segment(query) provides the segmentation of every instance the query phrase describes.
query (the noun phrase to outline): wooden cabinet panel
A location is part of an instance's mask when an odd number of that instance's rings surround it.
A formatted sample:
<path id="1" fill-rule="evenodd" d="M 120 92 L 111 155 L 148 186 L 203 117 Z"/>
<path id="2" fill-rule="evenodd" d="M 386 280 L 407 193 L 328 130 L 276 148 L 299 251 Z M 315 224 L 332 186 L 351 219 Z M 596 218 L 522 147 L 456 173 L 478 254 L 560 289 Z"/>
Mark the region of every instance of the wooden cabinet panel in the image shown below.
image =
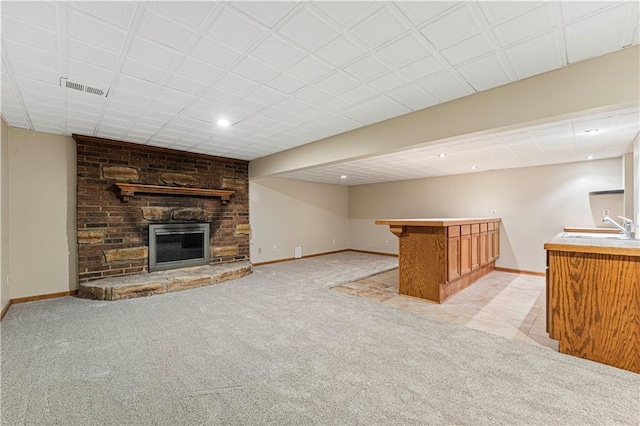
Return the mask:
<path id="1" fill-rule="evenodd" d="M 467 235 L 471 234 L 471 225 L 463 225 L 459 228 L 461 229 L 460 232 L 461 235 Z"/>
<path id="2" fill-rule="evenodd" d="M 500 256 L 500 232 L 498 226 L 496 226 L 495 232 L 493 240 L 493 244 L 494 260 L 497 260 Z"/>
<path id="3" fill-rule="evenodd" d="M 548 251 L 548 324 L 550 337 L 559 340 L 559 352 L 588 359 L 638 373 L 640 373 L 640 274 L 640 261 L 638 257 L 591 253 L 580 253 L 557 251 Z"/>
<path id="4" fill-rule="evenodd" d="M 495 232 L 494 230 L 490 230 L 487 234 L 487 258 L 488 262 L 490 262 L 494 261 L 494 240 Z"/>
<path id="5" fill-rule="evenodd" d="M 471 272 L 472 266 L 472 250 L 471 235 L 467 234 L 460 237 L 460 274 L 465 275 Z"/>
<path id="6" fill-rule="evenodd" d="M 480 248 L 479 239 L 479 235 L 480 234 L 476 233 L 471 235 L 471 269 L 474 270 L 478 269 L 480 267 L 479 256 Z"/>
<path id="7" fill-rule="evenodd" d="M 488 262 L 488 232 L 480 232 L 479 237 L 479 260 L 480 266 L 485 266 Z"/>
<path id="8" fill-rule="evenodd" d="M 447 227 L 447 236 L 450 238 L 460 236 L 460 231 L 461 227 L 459 226 L 451 226 Z"/>
<path id="9" fill-rule="evenodd" d="M 448 258 L 447 262 L 448 266 L 448 270 L 447 281 L 452 281 L 460 277 L 460 237 L 456 237 L 452 238 L 448 238 Z"/>

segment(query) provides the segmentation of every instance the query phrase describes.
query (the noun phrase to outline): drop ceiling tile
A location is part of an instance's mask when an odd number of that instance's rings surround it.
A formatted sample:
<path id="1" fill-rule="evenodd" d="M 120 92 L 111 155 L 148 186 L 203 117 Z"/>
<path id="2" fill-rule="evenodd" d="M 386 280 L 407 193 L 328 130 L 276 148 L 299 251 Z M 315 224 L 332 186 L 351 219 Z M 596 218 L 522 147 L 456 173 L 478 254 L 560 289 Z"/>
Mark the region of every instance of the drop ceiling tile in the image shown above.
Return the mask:
<path id="1" fill-rule="evenodd" d="M 265 104 L 259 102 L 253 101 L 255 100 L 245 97 L 235 103 L 234 107 L 246 112 L 252 114 L 261 110 L 265 108 Z"/>
<path id="2" fill-rule="evenodd" d="M 330 42 L 316 51 L 316 54 L 337 67 L 341 67 L 349 63 L 353 60 L 364 55 L 367 51 L 357 45 L 346 36 L 340 35 Z"/>
<path id="3" fill-rule="evenodd" d="M 275 107 L 279 109 L 287 112 L 291 114 L 296 114 L 310 108 L 312 105 L 306 102 L 290 97 L 275 105 Z"/>
<path id="4" fill-rule="evenodd" d="M 410 27 L 407 23 L 398 18 L 389 7 L 385 6 L 372 14 L 362 21 L 351 28 L 350 32 L 354 34 L 370 48 L 374 49 L 408 31 Z"/>
<path id="5" fill-rule="evenodd" d="M 192 51 L 192 55 L 199 60 L 204 61 L 219 68 L 225 68 L 229 66 L 241 56 L 241 53 L 206 37 L 202 37 Z"/>
<path id="6" fill-rule="evenodd" d="M 353 104 L 357 104 L 378 94 L 368 86 L 360 85 L 341 94 L 340 97 L 348 101 Z"/>
<path id="7" fill-rule="evenodd" d="M 435 47 L 439 49 L 470 37 L 475 34 L 479 33 L 482 29 L 469 6 L 465 4 L 464 6 L 452 9 L 445 14 L 430 22 L 420 29 L 422 33 Z"/>
<path id="8" fill-rule="evenodd" d="M 292 114 L 288 112 L 280 109 L 279 108 L 269 107 L 261 111 L 260 115 L 276 121 L 285 120 Z"/>
<path id="9" fill-rule="evenodd" d="M 307 86 L 295 92 L 294 96 L 299 99 L 316 105 L 326 100 L 333 95 L 325 91 L 314 86 Z"/>
<path id="10" fill-rule="evenodd" d="M 81 41 L 92 44 L 116 53 L 120 53 L 124 45 L 126 37 L 126 32 L 111 26 L 105 23 L 82 14 L 69 10 L 68 17 L 68 33 L 69 37 Z"/>
<path id="11" fill-rule="evenodd" d="M 97 116 L 102 113 L 103 108 L 106 101 L 104 97 L 102 102 L 96 103 L 92 103 L 84 102 L 83 98 L 85 101 L 87 96 L 92 96 L 83 93 L 79 93 L 74 91 L 67 91 L 67 112 L 69 113 L 73 112 L 73 116 L 81 116 L 77 113 L 86 114 L 91 114 Z"/>
<path id="12" fill-rule="evenodd" d="M 253 48 L 250 54 L 253 57 L 267 64 L 277 67 L 285 67 L 298 59 L 303 55 L 303 51 L 294 46 L 290 43 L 279 37 L 273 35 L 260 42 L 257 46 Z"/>
<path id="13" fill-rule="evenodd" d="M 86 13 L 91 15 L 96 18 L 103 20 L 124 29 L 128 29 L 135 12 L 136 6 L 136 2 L 120 2 L 98 1 L 93 2 L 81 1 L 69 2 L 69 6 L 76 9 L 81 10 Z"/>
<path id="14" fill-rule="evenodd" d="M 334 29 L 309 8 L 300 8 L 281 25 L 279 29 L 279 33 L 285 36 L 290 40 L 296 43 L 309 51 L 313 51 L 324 41 L 334 34 Z"/>
<path id="15" fill-rule="evenodd" d="M 378 51 L 378 53 L 395 67 L 399 67 L 426 55 L 430 52 L 415 34 L 411 33 L 406 36 L 385 46 Z"/>
<path id="16" fill-rule="evenodd" d="M 120 115 L 124 117 L 137 116 L 145 110 L 142 106 L 119 102 L 118 101 L 110 100 L 107 111 L 111 113 Z"/>
<path id="17" fill-rule="evenodd" d="M 137 33 L 143 36 L 175 49 L 179 50 L 183 49 L 195 33 L 191 30 L 163 16 L 147 11 L 141 20 Z"/>
<path id="18" fill-rule="evenodd" d="M 221 40 L 231 47 L 236 49 L 243 50 L 247 49 L 261 37 L 265 32 L 265 30 L 241 13 L 235 11 L 229 7 L 225 7 L 208 30 L 208 34 L 217 40 Z"/>
<path id="19" fill-rule="evenodd" d="M 503 50 L 519 79 L 522 79 L 561 67 L 562 63 L 560 56 L 557 40 L 555 32 L 549 32 L 538 37 L 524 41 Z"/>
<path id="20" fill-rule="evenodd" d="M 601 55 L 622 48 L 622 42 L 623 30 L 619 24 L 626 9 L 625 7 L 616 7 L 578 21 L 572 24 L 565 26 L 565 34 L 567 42 L 567 50 L 569 63 L 573 63 L 585 59 Z"/>
<path id="21" fill-rule="evenodd" d="M 377 2 L 359 1 L 352 1 L 348 2 L 318 2 L 314 5 L 334 21 L 340 25 L 344 26 L 346 24 L 363 15 L 365 11 L 379 4 Z"/>
<path id="22" fill-rule="evenodd" d="M 77 59 L 90 64 L 110 69 L 115 69 L 118 63 L 119 55 L 109 51 L 69 38 L 67 41 L 68 56 L 71 58 Z"/>
<path id="23" fill-rule="evenodd" d="M 146 63 L 155 67 L 166 69 L 171 67 L 178 58 L 179 54 L 174 50 L 161 45 L 146 39 L 136 36 L 133 41 L 130 47 L 128 57 L 133 58 L 141 62 Z"/>
<path id="24" fill-rule="evenodd" d="M 152 2 L 148 3 L 147 8 L 158 12 L 188 27 L 188 28 L 197 29 L 205 20 L 215 6 L 215 3 L 211 2 L 197 2 L 195 1 L 189 2 L 187 7 L 184 1 L 160 1 L 158 2 Z"/>
<path id="25" fill-rule="evenodd" d="M 202 96 L 203 98 L 214 101 L 217 103 L 225 105 L 233 104 L 238 101 L 242 98 L 241 96 L 222 89 L 218 87 L 212 87 L 205 92 Z"/>
<path id="26" fill-rule="evenodd" d="M 207 88 L 207 84 L 202 83 L 185 77 L 183 77 L 177 74 L 173 74 L 173 75 L 170 79 L 166 84 L 167 87 L 186 93 L 193 95 L 200 95 Z"/>
<path id="27" fill-rule="evenodd" d="M 307 120 L 311 121 L 327 115 L 327 113 L 325 110 L 315 107 L 313 107 L 297 114 L 299 116 Z"/>
<path id="28" fill-rule="evenodd" d="M 438 101 L 430 97 L 413 85 L 408 85 L 391 91 L 387 94 L 397 101 L 414 110 L 418 110 L 438 104 Z"/>
<path id="29" fill-rule="evenodd" d="M 512 81 L 504 70 L 504 66 L 496 54 L 491 54 L 484 57 L 457 67 L 457 69 L 469 84 L 471 84 L 478 92 L 509 83 Z"/>
<path id="30" fill-rule="evenodd" d="M 270 88 L 266 86 L 259 86 L 256 90 L 250 93 L 250 98 L 255 101 L 266 105 L 270 105 L 276 103 L 282 99 L 287 96 L 281 92 Z"/>
<path id="31" fill-rule="evenodd" d="M 271 28 L 272 28 L 292 10 L 297 4 L 293 2 L 281 1 L 271 1 L 267 2 L 261 1 L 239 1 L 233 3 L 233 6 L 257 21 Z"/>
<path id="32" fill-rule="evenodd" d="M 39 49 L 54 53 L 58 53 L 60 51 L 58 42 L 58 38 L 54 32 L 47 31 L 41 28 L 23 23 L 7 16 L 2 16 L 2 38 L 12 40 Z"/>
<path id="33" fill-rule="evenodd" d="M 502 46 L 508 45 L 538 34 L 543 33 L 554 27 L 554 19 L 550 4 L 546 4 L 531 11 L 525 13 L 495 27 L 493 31 Z"/>
<path id="34" fill-rule="evenodd" d="M 542 5 L 546 3 L 542 2 L 532 1 L 494 1 L 492 2 L 480 2 L 478 3 L 487 19 L 490 24 L 495 24 L 510 18 L 513 18 L 529 10 Z"/>
<path id="35" fill-rule="evenodd" d="M 307 83 L 312 82 L 327 75 L 334 69 L 326 65 L 310 56 L 308 56 L 289 68 L 288 73 L 302 81 Z"/>
<path id="36" fill-rule="evenodd" d="M 53 32 L 58 31 L 57 19 L 58 9 L 57 4 L 53 2 L 31 2 L 9 1 L 2 2 L 2 16 L 10 16 L 31 25 L 34 25 L 45 30 Z"/>
<path id="37" fill-rule="evenodd" d="M 235 73 L 242 76 L 257 82 L 261 83 L 271 79 L 277 75 L 279 71 L 276 69 L 250 57 L 245 57 L 238 62 L 232 70 Z"/>
<path id="38" fill-rule="evenodd" d="M 429 20 L 433 19 L 447 10 L 459 4 L 459 2 L 447 1 L 408 1 L 406 2 L 398 2 L 396 4 L 414 24 L 419 25 Z"/>
<path id="39" fill-rule="evenodd" d="M 12 68 L 15 76 L 36 80 L 44 82 L 51 84 L 59 84 L 61 76 L 59 72 L 35 66 L 20 62 L 12 62 Z"/>
<path id="40" fill-rule="evenodd" d="M 494 50 L 491 44 L 485 35 L 481 33 L 454 45 L 441 51 L 441 53 L 449 63 L 455 66 L 483 55 Z"/>
<path id="41" fill-rule="evenodd" d="M 185 106 L 191 103 L 195 98 L 194 96 L 175 90 L 164 87 L 156 96 L 154 100 L 167 103 L 174 105 L 181 106 Z"/>
<path id="42" fill-rule="evenodd" d="M 73 59 L 69 59 L 67 62 L 67 77 L 71 80 L 79 80 L 84 83 L 93 83 L 93 85 L 98 85 L 103 89 L 108 89 L 109 86 L 114 76 L 113 70 L 95 66 Z"/>
<path id="43" fill-rule="evenodd" d="M 358 85 L 358 81 L 341 72 L 337 72 L 320 81 L 315 84 L 318 87 L 335 95 L 338 95 Z"/>
<path id="44" fill-rule="evenodd" d="M 435 76 L 429 77 L 417 83 L 417 84 L 436 96 L 443 102 L 469 95 L 473 92 L 453 75 L 450 71 L 445 72 Z"/>
<path id="45" fill-rule="evenodd" d="M 368 81 L 382 75 L 387 73 L 391 70 L 376 58 L 372 56 L 369 56 L 359 60 L 346 68 L 344 70 L 360 81 Z"/>
<path id="46" fill-rule="evenodd" d="M 60 72 L 61 64 L 60 55 L 33 48 L 28 46 L 5 39 L 3 41 L 3 55 L 6 59 L 7 57 L 12 61 L 18 61 Z"/>
<path id="47" fill-rule="evenodd" d="M 439 72 L 445 69 L 445 66 L 433 55 L 418 60 L 400 69 L 415 81 L 434 74 Z"/>
<path id="48" fill-rule="evenodd" d="M 408 83 L 408 81 L 394 72 L 392 72 L 369 82 L 368 85 L 376 89 L 381 92 L 386 92 L 404 85 Z"/>
<path id="49" fill-rule="evenodd" d="M 166 73 L 165 69 L 156 68 L 144 62 L 131 58 L 127 58 L 124 63 L 121 70 L 123 74 L 152 83 L 159 83 L 164 80 Z"/>
<path id="50" fill-rule="evenodd" d="M 325 101 L 318 103 L 318 106 L 332 112 L 338 111 L 347 106 L 351 104 L 350 103 L 338 97 L 333 97 Z"/>
<path id="51" fill-rule="evenodd" d="M 297 79 L 292 76 L 285 74 L 281 74 L 276 77 L 267 83 L 268 86 L 279 91 L 283 93 L 290 94 L 303 87 L 305 83 Z"/>
<path id="52" fill-rule="evenodd" d="M 256 89 L 257 84 L 243 77 L 231 73 L 227 73 L 216 83 L 216 87 L 221 89 L 238 95 L 243 96 Z"/>
<path id="53" fill-rule="evenodd" d="M 607 1 L 582 1 L 578 2 L 561 2 L 562 12 L 566 23 L 593 13 L 609 6 L 612 6 L 613 2 Z"/>
<path id="54" fill-rule="evenodd" d="M 372 124 L 383 120 L 379 115 L 372 112 L 359 107 L 355 105 L 340 111 L 340 115 L 364 124 Z"/>
<path id="55" fill-rule="evenodd" d="M 122 90 L 144 97 L 149 97 L 155 94 L 159 90 L 160 86 L 156 84 L 137 78 L 125 75 L 120 75 L 116 82 L 114 86 L 115 91 Z"/>
<path id="56" fill-rule="evenodd" d="M 360 107 L 369 111 L 373 112 L 382 117 L 394 117 L 411 112 L 411 110 L 401 104 L 386 96 L 381 95 L 363 102 L 359 104 Z"/>

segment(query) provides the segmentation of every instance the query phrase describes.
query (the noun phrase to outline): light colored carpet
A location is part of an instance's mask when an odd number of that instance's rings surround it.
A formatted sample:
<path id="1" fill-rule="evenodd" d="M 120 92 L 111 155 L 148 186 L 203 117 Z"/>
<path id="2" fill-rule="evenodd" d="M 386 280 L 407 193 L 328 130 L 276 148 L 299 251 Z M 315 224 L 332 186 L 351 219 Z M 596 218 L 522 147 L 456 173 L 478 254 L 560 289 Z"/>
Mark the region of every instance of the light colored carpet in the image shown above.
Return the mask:
<path id="1" fill-rule="evenodd" d="M 444 323 L 329 289 L 333 286 L 394 267 L 396 258 L 349 252 L 258 267 L 251 276 L 214 286 L 139 299 L 110 302 L 66 298 L 14 305 L 1 323 L 2 363 L 2 425 L 284 425 L 321 424 L 325 425 L 488 424 L 639 424 L 640 375 L 455 325 Z"/>

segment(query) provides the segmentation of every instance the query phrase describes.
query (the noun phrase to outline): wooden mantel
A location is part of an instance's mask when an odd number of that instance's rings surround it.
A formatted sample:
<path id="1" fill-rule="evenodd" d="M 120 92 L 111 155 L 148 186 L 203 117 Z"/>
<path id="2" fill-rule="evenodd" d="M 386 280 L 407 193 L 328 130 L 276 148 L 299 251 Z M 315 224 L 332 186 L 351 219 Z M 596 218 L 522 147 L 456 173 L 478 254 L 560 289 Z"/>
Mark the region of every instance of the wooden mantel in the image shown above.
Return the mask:
<path id="1" fill-rule="evenodd" d="M 221 204 L 227 204 L 231 197 L 236 192 L 231 190 L 223 190 L 187 187 L 177 187 L 141 184 L 127 183 L 118 182 L 114 184 L 119 188 L 121 197 L 123 202 L 127 202 L 131 198 L 137 193 L 148 193 L 174 195 L 202 196 L 207 197 L 220 197 Z"/>

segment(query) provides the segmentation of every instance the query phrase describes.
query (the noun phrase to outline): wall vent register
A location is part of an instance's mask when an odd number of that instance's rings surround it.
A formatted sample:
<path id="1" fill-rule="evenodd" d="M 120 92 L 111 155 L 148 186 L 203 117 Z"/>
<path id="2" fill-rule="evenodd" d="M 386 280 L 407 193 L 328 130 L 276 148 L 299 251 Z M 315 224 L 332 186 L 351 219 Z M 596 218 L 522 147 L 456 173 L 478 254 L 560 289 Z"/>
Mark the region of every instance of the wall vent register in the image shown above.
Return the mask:
<path id="1" fill-rule="evenodd" d="M 210 239 L 210 223 L 196 223 L 178 224 L 172 223 L 170 224 L 155 224 L 149 225 L 149 271 L 159 271 L 208 264 L 210 257 L 209 243 Z"/>

